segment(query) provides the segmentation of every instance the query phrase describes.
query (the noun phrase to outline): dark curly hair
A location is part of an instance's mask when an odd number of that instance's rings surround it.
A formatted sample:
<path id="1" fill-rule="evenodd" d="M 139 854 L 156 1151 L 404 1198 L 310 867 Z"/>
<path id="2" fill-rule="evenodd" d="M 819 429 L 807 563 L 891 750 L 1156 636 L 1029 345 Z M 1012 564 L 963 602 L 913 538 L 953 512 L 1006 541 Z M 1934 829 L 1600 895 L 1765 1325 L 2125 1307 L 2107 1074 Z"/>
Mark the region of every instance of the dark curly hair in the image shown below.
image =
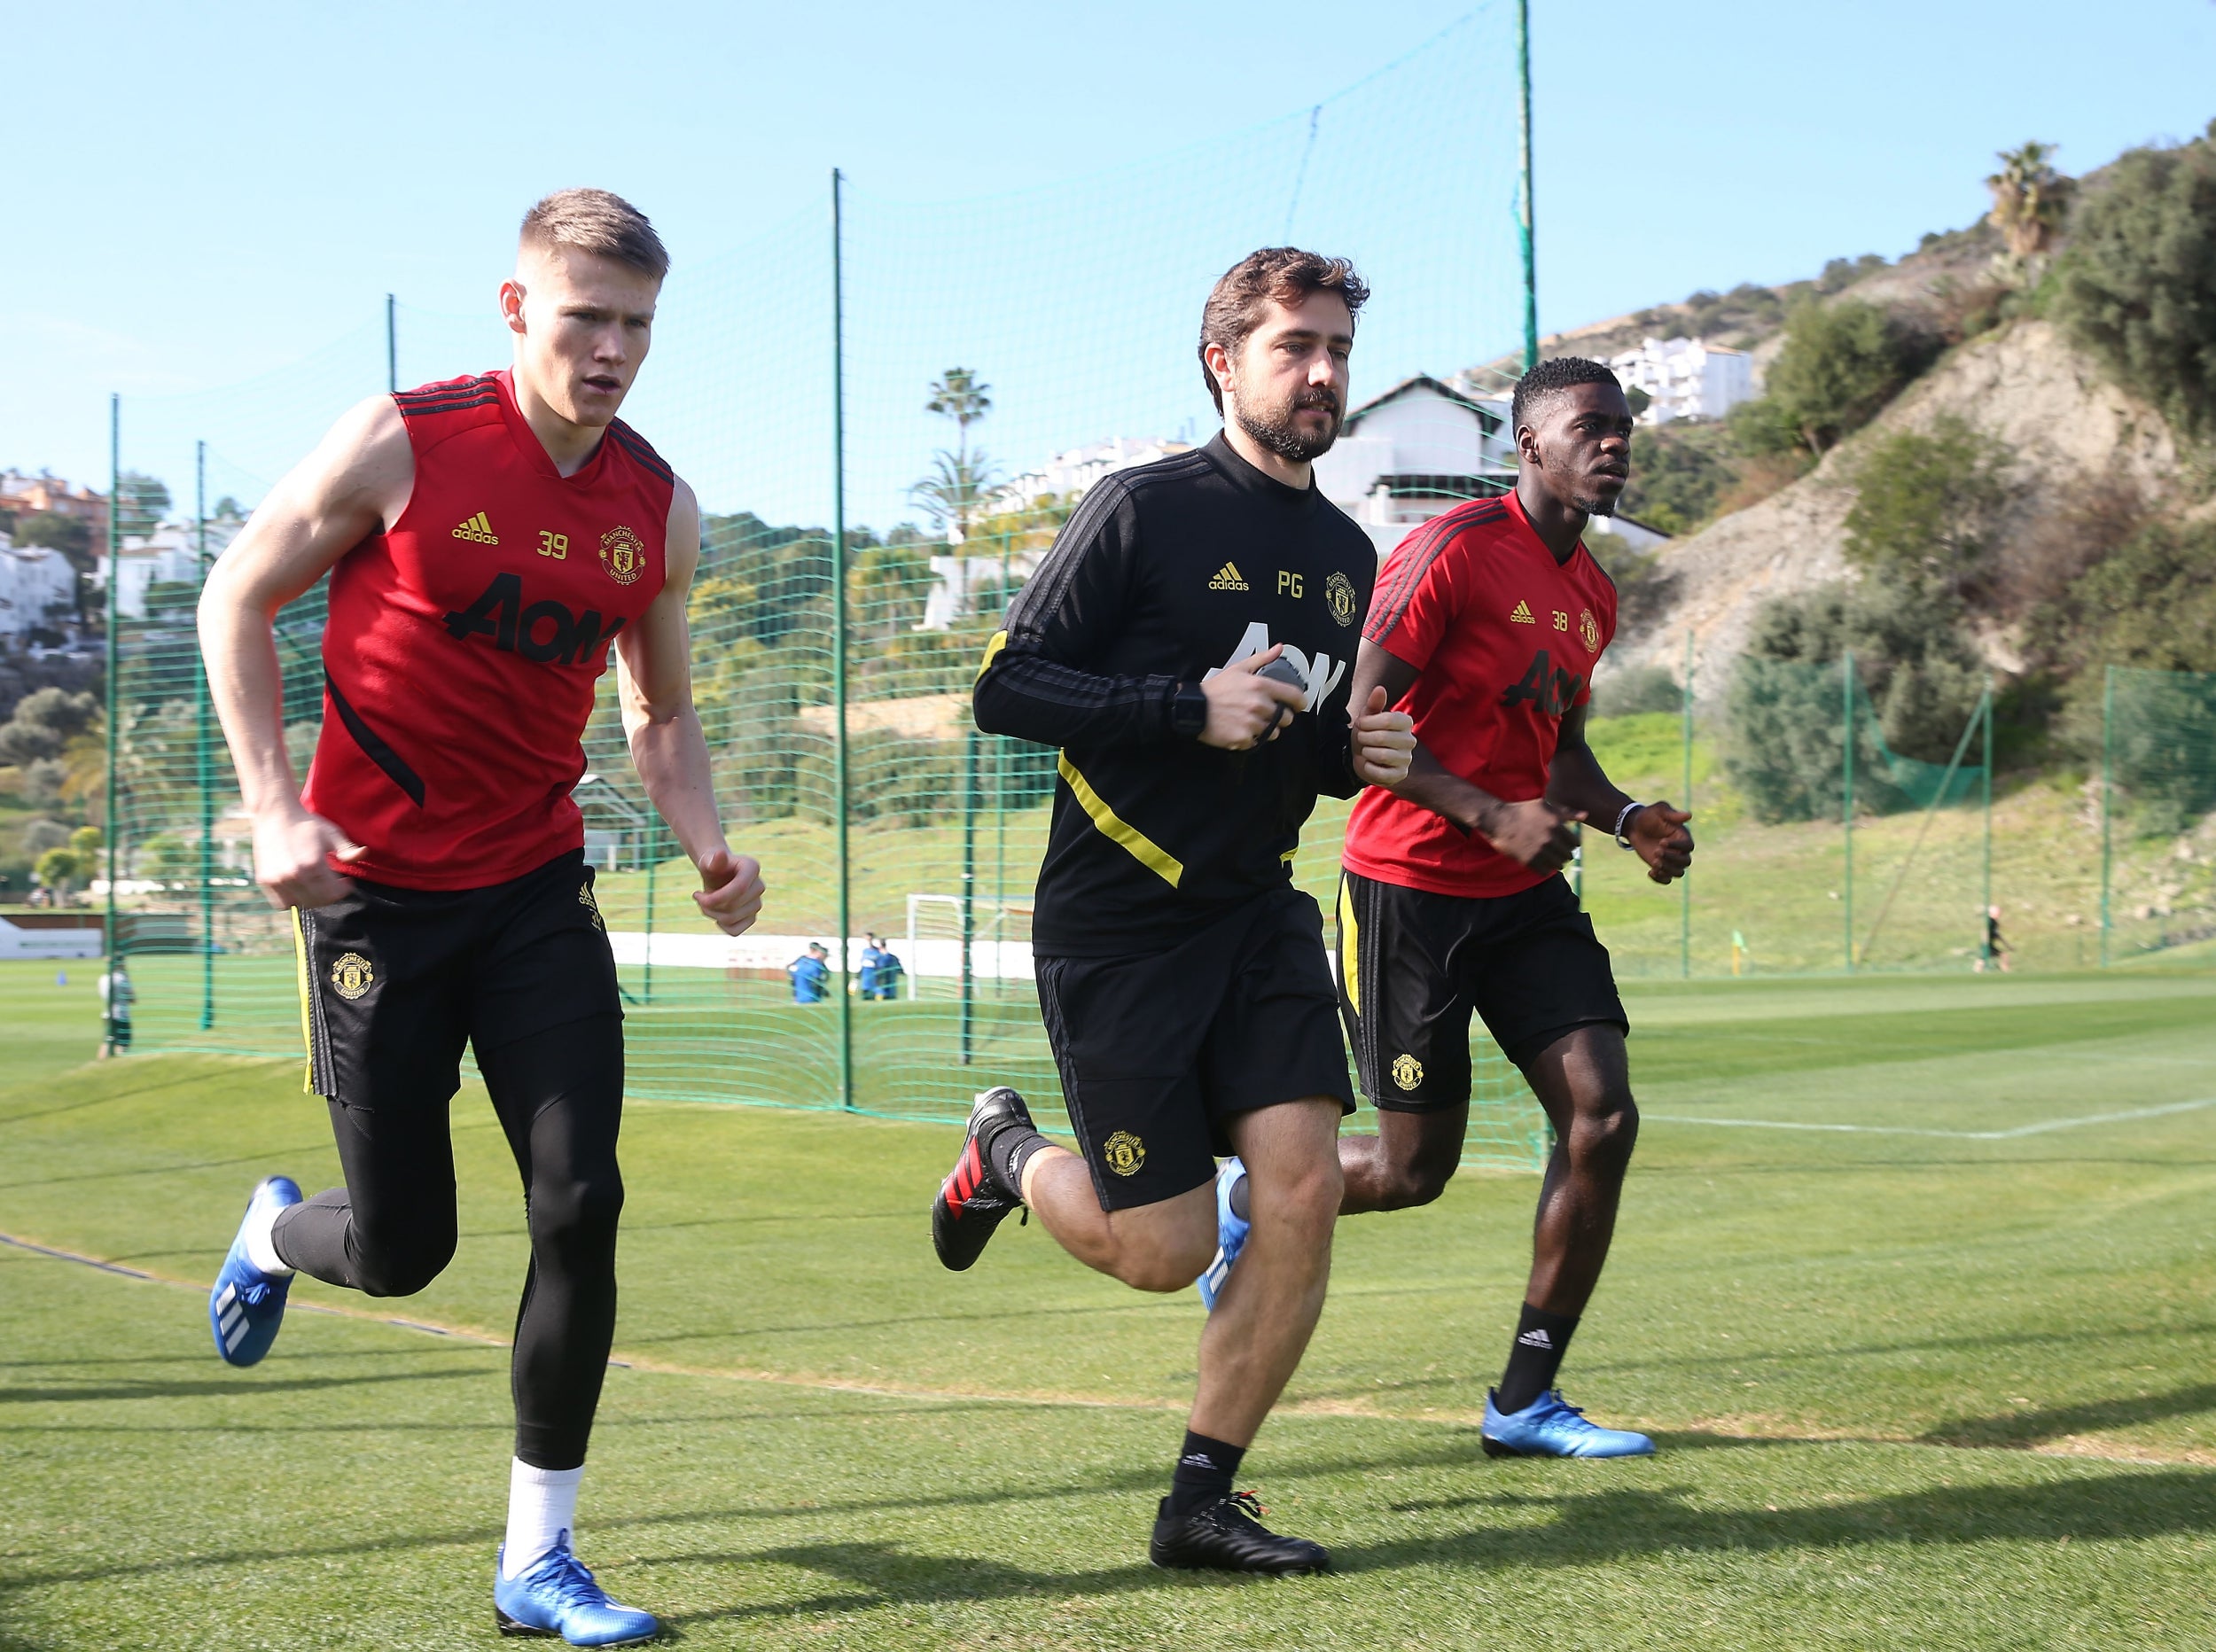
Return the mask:
<path id="1" fill-rule="evenodd" d="M 1206 383 L 1220 414 L 1223 405 L 1221 389 L 1206 363 L 1206 348 L 1218 344 L 1232 355 L 1260 323 L 1271 300 L 1292 307 L 1319 291 L 1336 292 L 1345 300 L 1351 317 L 1356 317 L 1370 292 L 1350 261 L 1287 246 L 1260 248 L 1238 261 L 1218 280 L 1204 307 L 1198 349 Z"/>
<path id="2" fill-rule="evenodd" d="M 1510 434 L 1526 425 L 1528 409 L 1573 386 L 1588 384 L 1604 384 L 1620 389 L 1620 382 L 1605 364 L 1588 358 L 1570 356 L 1547 359 L 1536 364 L 1518 381 L 1512 396 Z"/>

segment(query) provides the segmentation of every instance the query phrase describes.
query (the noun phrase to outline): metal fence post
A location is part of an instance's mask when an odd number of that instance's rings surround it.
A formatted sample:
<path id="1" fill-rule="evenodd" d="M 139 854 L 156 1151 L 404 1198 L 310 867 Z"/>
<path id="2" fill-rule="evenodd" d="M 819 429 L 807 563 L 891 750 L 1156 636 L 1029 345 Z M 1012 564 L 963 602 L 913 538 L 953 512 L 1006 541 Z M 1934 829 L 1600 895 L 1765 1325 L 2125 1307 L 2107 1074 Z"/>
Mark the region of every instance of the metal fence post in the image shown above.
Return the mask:
<path id="1" fill-rule="evenodd" d="M 105 775 L 102 816 L 105 837 L 106 893 L 105 935 L 108 990 L 103 1013 L 103 1053 L 114 1054 L 121 952 L 116 884 L 119 874 L 118 770 L 120 706 L 119 595 L 121 530 L 120 394 L 111 394 L 111 479 L 105 603 Z"/>
<path id="2" fill-rule="evenodd" d="M 1986 925 L 1993 906 L 1992 869 L 1994 766 L 1993 682 L 1989 675 L 1983 699 L 1983 816 L 1982 893 L 1978 932 L 1982 951 Z M 1992 960 L 1997 969 L 1998 957 Z"/>
<path id="3" fill-rule="evenodd" d="M 1690 814 L 1693 805 L 1694 680 L 1695 660 L 1693 631 L 1687 629 L 1683 678 L 1682 705 L 1682 745 L 1683 800 L 1680 807 Z M 1690 889 L 1689 867 L 1681 879 L 1681 979 L 1689 979 Z"/>
<path id="4" fill-rule="evenodd" d="M 848 829 L 849 764 L 847 709 L 848 605 L 846 574 L 845 456 L 843 327 L 843 174 L 835 168 L 831 173 L 833 507 L 832 573 L 833 596 L 834 791 L 837 935 L 836 970 L 838 1016 L 839 1105 L 847 1110 L 854 1109 L 853 1033 L 847 938 L 850 927 L 850 877 Z"/>
<path id="5" fill-rule="evenodd" d="M 976 731 L 973 726 L 964 730 L 961 791 L 962 833 L 960 1001 L 958 1044 L 960 1065 L 971 1064 L 973 1046 L 974 985 L 973 952 L 975 935 L 975 826 L 978 775 Z"/>
<path id="6" fill-rule="evenodd" d="M 215 1017 L 212 838 L 214 813 L 210 761 L 210 690 L 204 658 L 196 645 L 193 651 L 196 705 L 195 777 L 200 813 L 199 877 L 200 936 L 202 1002 L 199 1025 L 203 1032 L 213 1027 Z M 196 441 L 196 557 L 203 588 L 210 567 L 207 544 L 206 442 Z"/>
<path id="7" fill-rule="evenodd" d="M 1853 902 L 1853 827 L 1854 752 L 1857 736 L 1853 657 L 1850 650 L 1844 655 L 1843 668 L 1843 882 L 1842 895 L 1845 972 L 1854 972 Z"/>
<path id="8" fill-rule="evenodd" d="M 2102 762 L 2100 796 L 2101 853 L 2099 968 L 2107 969 L 2111 963 L 2112 849 L 2111 839 L 2113 744 L 2114 666 L 2104 667 L 2102 731 Z"/>

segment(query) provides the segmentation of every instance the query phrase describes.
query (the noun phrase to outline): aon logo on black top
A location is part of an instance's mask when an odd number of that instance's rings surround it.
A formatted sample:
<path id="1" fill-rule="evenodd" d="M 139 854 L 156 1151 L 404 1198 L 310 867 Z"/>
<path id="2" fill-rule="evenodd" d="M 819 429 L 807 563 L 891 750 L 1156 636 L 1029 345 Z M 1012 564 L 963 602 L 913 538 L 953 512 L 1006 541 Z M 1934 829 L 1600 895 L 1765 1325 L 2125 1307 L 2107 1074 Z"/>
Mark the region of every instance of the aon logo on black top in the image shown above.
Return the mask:
<path id="1" fill-rule="evenodd" d="M 576 613 L 558 601 L 544 600 L 525 605 L 521 576 L 510 572 L 497 574 L 468 610 L 447 613 L 444 622 L 450 635 L 460 641 L 482 636 L 496 648 L 539 663 L 574 664 L 588 659 L 598 646 L 619 633 L 627 621 L 620 615 L 605 625 L 597 610 Z"/>
<path id="2" fill-rule="evenodd" d="M 1510 707 L 1529 701 L 1539 713 L 1558 717 L 1570 711 L 1585 682 L 1581 676 L 1552 666 L 1549 649 L 1539 649 L 1521 679 L 1504 691 L 1500 704 Z"/>

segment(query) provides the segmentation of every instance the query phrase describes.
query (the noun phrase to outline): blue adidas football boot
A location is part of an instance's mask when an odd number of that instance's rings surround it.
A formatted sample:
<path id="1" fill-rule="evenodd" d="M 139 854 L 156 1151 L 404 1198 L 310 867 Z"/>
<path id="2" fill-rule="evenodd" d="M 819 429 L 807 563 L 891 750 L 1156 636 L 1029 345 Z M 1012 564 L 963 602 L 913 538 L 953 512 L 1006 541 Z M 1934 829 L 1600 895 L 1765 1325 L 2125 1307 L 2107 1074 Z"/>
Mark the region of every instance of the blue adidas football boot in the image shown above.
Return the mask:
<path id="1" fill-rule="evenodd" d="M 502 1636 L 560 1637 L 572 1645 L 586 1647 L 625 1646 L 648 1640 L 659 1633 L 659 1623 L 652 1614 L 613 1601 L 572 1551 L 566 1530 L 556 1546 L 534 1566 L 511 1579 L 496 1562 L 495 1595 L 496 1628 Z"/>
<path id="2" fill-rule="evenodd" d="M 1221 1169 L 1215 1182 L 1219 1229 L 1219 1249 L 1212 1261 L 1195 1283 L 1206 1308 L 1213 1313 L 1217 1298 L 1251 1231 L 1251 1221 L 1236 1214 L 1231 1203 L 1232 1191 L 1246 1173 L 1240 1159 L 1234 1156 Z"/>
<path id="3" fill-rule="evenodd" d="M 1482 1429 L 1482 1446 L 1488 1456 L 1604 1458 L 1650 1455 L 1656 1451 L 1651 1438 L 1641 1433 L 1603 1428 L 1589 1422 L 1579 1409 L 1565 1403 L 1558 1389 L 1543 1394 L 1519 1413 L 1503 1414 L 1497 1407 L 1496 1394 L 1489 1390 Z"/>
<path id="4" fill-rule="evenodd" d="M 255 1365 L 266 1355 L 281 1325 L 292 1275 L 274 1276 L 256 1267 L 248 1256 L 245 1240 L 246 1220 L 242 1219 L 241 1227 L 228 1251 L 209 1296 L 209 1318 L 217 1352 L 226 1361 L 239 1368 Z M 265 1178 L 254 1189 L 246 1212 L 250 1218 L 266 1205 L 289 1206 L 301 1202 L 303 1196 L 296 1182 L 282 1175 Z"/>

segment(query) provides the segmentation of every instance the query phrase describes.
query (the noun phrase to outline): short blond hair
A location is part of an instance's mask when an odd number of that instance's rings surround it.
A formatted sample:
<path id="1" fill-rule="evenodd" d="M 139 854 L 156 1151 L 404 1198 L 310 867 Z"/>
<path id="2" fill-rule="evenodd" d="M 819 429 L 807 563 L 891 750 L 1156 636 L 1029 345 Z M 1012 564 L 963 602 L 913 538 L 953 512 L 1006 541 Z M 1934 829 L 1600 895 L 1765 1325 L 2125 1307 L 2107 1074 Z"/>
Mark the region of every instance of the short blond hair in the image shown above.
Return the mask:
<path id="1" fill-rule="evenodd" d="M 667 277 L 670 261 L 667 250 L 647 217 L 626 200 L 610 191 L 589 188 L 571 188 L 549 194 L 534 205 L 523 219 L 519 238 L 521 245 L 572 249 L 616 260 L 659 281 Z"/>

